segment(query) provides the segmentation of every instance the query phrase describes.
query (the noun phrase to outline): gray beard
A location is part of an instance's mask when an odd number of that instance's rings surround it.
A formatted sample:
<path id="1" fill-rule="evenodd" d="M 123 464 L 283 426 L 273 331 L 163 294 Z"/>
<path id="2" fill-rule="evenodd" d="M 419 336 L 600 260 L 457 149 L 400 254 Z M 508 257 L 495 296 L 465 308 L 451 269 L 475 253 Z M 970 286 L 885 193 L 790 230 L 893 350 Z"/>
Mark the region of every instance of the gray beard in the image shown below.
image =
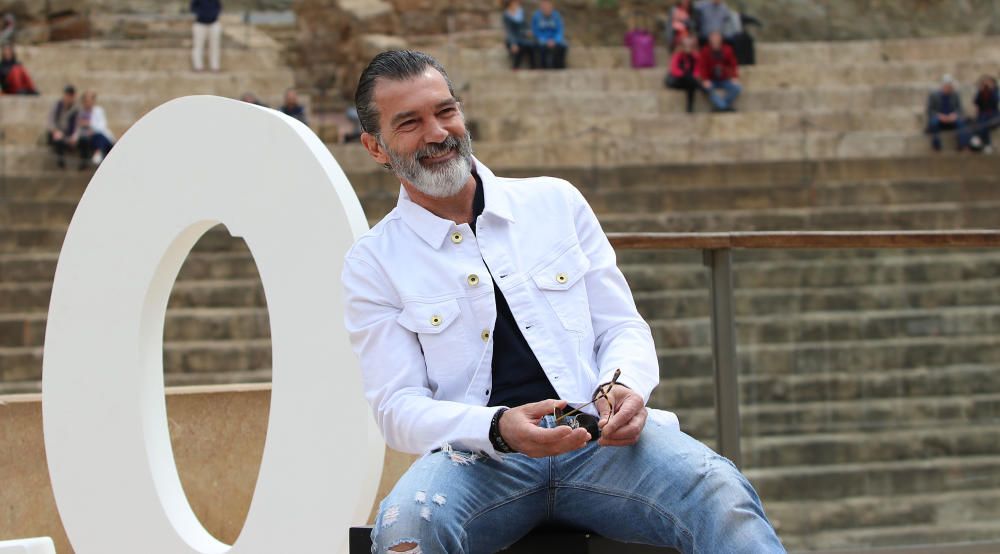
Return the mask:
<path id="1" fill-rule="evenodd" d="M 400 177 L 409 182 L 422 193 L 435 198 L 445 198 L 454 196 L 462 190 L 470 177 L 472 168 L 472 148 L 470 136 L 467 131 L 464 137 L 460 138 L 450 135 L 441 143 L 423 148 L 408 156 L 399 153 L 389 148 L 383 142 L 382 147 L 389 155 L 391 169 Z M 423 158 L 437 155 L 455 149 L 459 156 L 432 169 L 425 168 L 419 161 Z"/>

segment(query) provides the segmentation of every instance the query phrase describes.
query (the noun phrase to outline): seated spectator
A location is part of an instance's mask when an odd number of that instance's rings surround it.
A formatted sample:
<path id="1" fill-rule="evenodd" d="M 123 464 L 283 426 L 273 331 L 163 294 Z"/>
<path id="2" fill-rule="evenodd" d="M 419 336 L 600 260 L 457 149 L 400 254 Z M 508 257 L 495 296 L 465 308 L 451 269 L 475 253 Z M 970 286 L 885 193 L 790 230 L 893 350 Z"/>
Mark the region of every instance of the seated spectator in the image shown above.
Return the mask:
<path id="1" fill-rule="evenodd" d="M 564 36 L 564 26 L 560 13 L 554 9 L 553 3 L 549 0 L 541 0 L 539 9 L 534 13 L 532 21 L 532 30 L 536 43 L 536 66 L 545 69 L 565 69 L 565 59 L 567 47 Z"/>
<path id="2" fill-rule="evenodd" d="M 23 65 L 18 61 L 12 44 L 5 44 L 0 51 L 0 88 L 4 94 L 14 94 L 37 95 L 38 93 L 32 80 Z"/>
<path id="3" fill-rule="evenodd" d="M 975 136 L 979 142 L 979 146 L 985 153 L 993 153 L 991 138 L 992 129 L 1000 125 L 1000 110 L 998 106 L 1000 99 L 998 92 L 997 80 L 989 76 L 982 76 L 979 81 L 974 101 L 977 109 Z"/>
<path id="4" fill-rule="evenodd" d="M 299 103 L 296 90 L 289 88 L 285 93 L 283 105 L 278 109 L 283 113 L 298 120 L 304 124 L 308 125 L 304 107 Z"/>
<path id="5" fill-rule="evenodd" d="M 685 38 L 692 34 L 694 30 L 695 22 L 693 15 L 693 9 L 692 0 L 681 0 L 671 8 L 669 21 L 668 38 L 667 44 L 670 51 L 674 52 L 678 46 L 682 44 Z"/>
<path id="6" fill-rule="evenodd" d="M 725 40 L 729 40 L 733 33 L 734 17 L 738 17 L 726 4 L 723 0 L 702 0 L 695 7 L 695 15 L 700 44 L 704 46 L 708 43 L 712 33 L 720 33 Z"/>
<path id="7" fill-rule="evenodd" d="M 956 82 L 951 75 L 946 74 L 942 78 L 941 86 L 939 90 L 934 91 L 929 95 L 927 107 L 927 132 L 932 135 L 932 146 L 935 151 L 940 151 L 942 147 L 940 136 L 940 130 L 955 130 L 958 135 L 958 151 L 964 151 L 968 145 L 967 130 L 960 98 L 955 89 Z"/>
<path id="8" fill-rule="evenodd" d="M 16 29 L 16 20 L 14 15 L 10 13 L 6 13 L 3 17 L 2 27 L 0 27 L 0 46 L 5 45 L 12 44 L 14 40 L 14 36 Z"/>
<path id="9" fill-rule="evenodd" d="M 241 101 L 263 107 L 269 107 L 261 101 L 257 95 L 249 91 L 242 94 L 240 98 Z"/>
<path id="10" fill-rule="evenodd" d="M 669 71 L 665 81 L 666 86 L 673 89 L 684 90 L 687 94 L 687 113 L 693 113 L 695 96 L 697 91 L 701 90 L 702 84 L 700 69 L 699 54 L 696 50 L 697 41 L 693 35 L 685 37 L 672 56 Z"/>
<path id="11" fill-rule="evenodd" d="M 64 89 L 63 97 L 55 105 L 51 111 L 47 125 L 47 134 L 48 142 L 57 156 L 57 163 L 60 168 L 66 168 L 64 156 L 67 150 L 71 150 L 77 147 L 77 136 L 76 131 L 78 111 L 76 104 L 76 91 L 72 85 L 67 85 Z M 86 166 L 86 157 L 82 157 L 80 163 L 80 170 Z"/>
<path id="12" fill-rule="evenodd" d="M 723 42 L 723 38 L 721 32 L 713 32 L 709 37 L 709 42 L 702 50 L 699 57 L 700 69 L 699 73 L 702 80 L 702 85 L 708 96 L 714 111 L 723 112 L 735 111 L 733 105 L 742 91 L 739 81 L 739 72 L 738 63 L 731 47 Z"/>
<path id="13" fill-rule="evenodd" d="M 510 57 L 512 69 L 519 69 L 523 61 L 527 60 L 529 67 L 534 68 L 535 64 L 533 48 L 528 32 L 528 26 L 525 20 L 524 11 L 520 0 L 505 0 L 503 19 L 505 31 L 505 45 Z"/>
<path id="14" fill-rule="evenodd" d="M 80 108 L 77 115 L 76 136 L 78 146 L 82 159 L 90 158 L 94 165 L 99 165 L 111 150 L 113 145 L 114 136 L 108 127 L 107 119 L 104 109 L 96 104 L 96 93 L 92 91 L 85 91 L 82 96 Z"/>
<path id="15" fill-rule="evenodd" d="M 634 68 L 646 68 L 655 66 L 655 40 L 653 34 L 644 25 L 636 23 L 630 26 L 631 30 L 627 32 L 624 38 L 624 45 L 630 49 L 631 57 L 631 66 Z"/>

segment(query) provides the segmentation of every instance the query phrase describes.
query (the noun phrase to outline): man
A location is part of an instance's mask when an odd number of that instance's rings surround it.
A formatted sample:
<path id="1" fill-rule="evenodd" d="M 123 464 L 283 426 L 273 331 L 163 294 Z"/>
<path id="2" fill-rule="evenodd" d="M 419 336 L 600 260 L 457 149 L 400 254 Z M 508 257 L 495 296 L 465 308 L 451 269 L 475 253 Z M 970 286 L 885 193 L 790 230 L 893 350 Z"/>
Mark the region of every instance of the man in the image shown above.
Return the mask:
<path id="1" fill-rule="evenodd" d="M 284 97 L 284 102 L 279 109 L 283 113 L 298 120 L 304 124 L 308 125 L 304 108 L 299 102 L 296 90 L 291 88 L 286 90 Z"/>
<path id="2" fill-rule="evenodd" d="M 734 104 L 742 91 L 739 81 L 739 70 L 738 63 L 731 47 L 723 42 L 722 33 L 714 32 L 709 35 L 709 43 L 703 48 L 699 58 L 700 69 L 699 74 L 703 80 L 702 85 L 715 111 L 720 112 L 727 112 L 734 111 Z"/>
<path id="3" fill-rule="evenodd" d="M 445 71 L 435 59 L 414 51 L 392 51 L 377 55 L 361 75 L 355 99 L 363 129 L 362 141 L 370 156 L 401 179 L 399 205 L 354 245 L 345 257 L 346 325 L 362 367 L 366 395 L 388 444 L 396 450 L 422 454 L 382 503 L 372 533 L 374 552 L 444 553 L 493 552 L 508 546 L 539 524 L 553 522 L 585 528 L 613 539 L 678 547 L 683 552 L 784 552 L 752 488 L 734 466 L 680 431 L 674 414 L 644 407 L 660 377 L 650 329 L 638 314 L 612 248 L 588 204 L 573 186 L 556 178 L 500 179 L 474 157 L 465 119 Z M 587 404 L 596 394 L 603 398 L 583 409 L 601 421 L 590 430 L 555 424 L 554 411 Z"/>
<path id="4" fill-rule="evenodd" d="M 537 59 L 536 66 L 545 69 L 564 69 L 567 46 L 564 35 L 564 25 L 560 14 L 555 10 L 552 2 L 548 0 L 542 0 L 532 19 L 532 32 L 535 38 Z"/>
<path id="5" fill-rule="evenodd" d="M 936 153 L 942 150 L 940 135 L 941 130 L 955 130 L 957 134 L 958 150 L 962 151 L 967 148 L 969 140 L 967 133 L 960 96 L 955 89 L 955 80 L 950 74 L 946 74 L 942 77 L 940 89 L 931 93 L 928 98 L 927 109 L 927 132 L 932 135 L 932 147 Z"/>
<path id="6" fill-rule="evenodd" d="M 695 6 L 695 12 L 700 42 L 703 47 L 708 41 L 711 33 L 720 33 L 724 38 L 729 39 L 732 32 L 734 14 L 723 0 L 703 0 Z"/>
<path id="7" fill-rule="evenodd" d="M 192 64 L 194 71 L 199 72 L 204 69 L 204 49 L 206 40 L 209 45 L 209 66 L 212 72 L 220 71 L 221 43 L 222 35 L 219 17 L 222 9 L 221 0 L 191 0 L 190 11 L 195 14 L 195 21 L 193 25 L 193 35 Z"/>
<path id="8" fill-rule="evenodd" d="M 78 110 L 75 100 L 75 87 L 67 85 L 61 98 L 55 105 L 50 113 L 47 124 L 47 140 L 57 157 L 57 165 L 61 168 L 66 168 L 65 157 L 66 151 L 77 147 L 77 136 L 76 131 L 78 115 Z M 86 157 L 81 153 L 79 169 L 86 168 Z"/>

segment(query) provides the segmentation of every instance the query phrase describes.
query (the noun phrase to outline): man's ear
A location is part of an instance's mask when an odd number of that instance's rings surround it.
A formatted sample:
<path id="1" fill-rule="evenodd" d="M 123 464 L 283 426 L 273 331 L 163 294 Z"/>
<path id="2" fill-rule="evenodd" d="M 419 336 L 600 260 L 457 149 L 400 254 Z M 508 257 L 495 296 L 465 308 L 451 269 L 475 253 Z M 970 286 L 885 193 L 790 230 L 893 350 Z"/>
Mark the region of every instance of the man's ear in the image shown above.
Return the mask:
<path id="1" fill-rule="evenodd" d="M 372 133 L 364 132 L 361 136 L 361 141 L 371 157 L 377 162 L 384 165 L 389 163 L 389 157 L 383 148 L 376 136 Z"/>

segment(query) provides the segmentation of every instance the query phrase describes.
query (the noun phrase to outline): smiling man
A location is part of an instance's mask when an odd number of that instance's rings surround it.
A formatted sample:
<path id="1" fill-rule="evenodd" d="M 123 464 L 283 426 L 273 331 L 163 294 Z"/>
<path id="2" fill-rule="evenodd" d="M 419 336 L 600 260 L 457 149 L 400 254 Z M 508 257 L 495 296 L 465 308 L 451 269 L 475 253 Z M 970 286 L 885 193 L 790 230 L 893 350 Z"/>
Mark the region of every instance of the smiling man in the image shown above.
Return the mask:
<path id="1" fill-rule="evenodd" d="M 391 51 L 377 55 L 361 76 L 355 99 L 363 130 L 362 141 L 372 158 L 392 171 L 402 183 L 397 207 L 357 242 L 346 256 L 343 280 L 347 295 L 346 323 L 363 370 L 366 395 L 388 444 L 399 451 L 422 454 L 381 504 L 373 533 L 373 552 L 445 553 L 494 552 L 508 546 L 540 524 L 556 524 L 586 529 L 616 540 L 674 547 L 686 553 L 784 552 L 750 484 L 731 463 L 680 431 L 674 414 L 644 407 L 660 375 L 649 326 L 640 317 L 612 249 L 588 203 L 570 183 L 554 178 L 509 179 L 497 177 L 474 157 L 464 115 L 446 73 L 435 59 L 415 51 Z M 582 407 L 585 415 L 555 418 L 567 406 Z"/>

